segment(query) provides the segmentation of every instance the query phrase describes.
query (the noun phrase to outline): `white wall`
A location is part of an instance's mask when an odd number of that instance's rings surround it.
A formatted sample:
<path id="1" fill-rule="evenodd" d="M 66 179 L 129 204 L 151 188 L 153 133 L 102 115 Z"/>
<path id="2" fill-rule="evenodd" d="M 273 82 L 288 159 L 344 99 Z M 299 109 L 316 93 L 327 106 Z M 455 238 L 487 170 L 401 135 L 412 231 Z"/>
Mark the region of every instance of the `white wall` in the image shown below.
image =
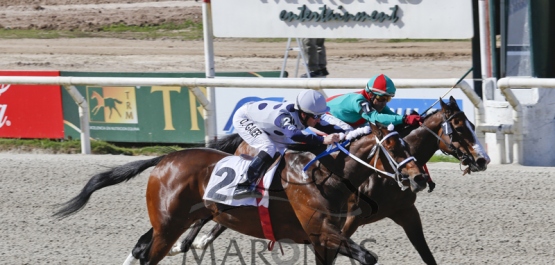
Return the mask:
<path id="1" fill-rule="evenodd" d="M 536 89 L 527 90 L 538 100 L 536 104 L 524 104 L 523 107 L 523 132 L 524 136 L 523 147 L 523 165 L 536 166 L 555 166 L 555 94 L 555 90 L 551 89 Z"/>

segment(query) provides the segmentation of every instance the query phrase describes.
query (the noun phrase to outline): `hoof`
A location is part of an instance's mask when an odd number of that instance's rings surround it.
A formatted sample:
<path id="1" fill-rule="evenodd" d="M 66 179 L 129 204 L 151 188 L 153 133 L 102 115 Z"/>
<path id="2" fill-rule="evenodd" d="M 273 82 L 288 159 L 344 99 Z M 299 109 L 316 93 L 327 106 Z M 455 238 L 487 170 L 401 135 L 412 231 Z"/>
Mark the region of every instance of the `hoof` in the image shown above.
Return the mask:
<path id="1" fill-rule="evenodd" d="M 181 248 L 181 243 L 176 243 L 172 248 L 167 255 L 168 256 L 172 256 L 182 253 Z"/>

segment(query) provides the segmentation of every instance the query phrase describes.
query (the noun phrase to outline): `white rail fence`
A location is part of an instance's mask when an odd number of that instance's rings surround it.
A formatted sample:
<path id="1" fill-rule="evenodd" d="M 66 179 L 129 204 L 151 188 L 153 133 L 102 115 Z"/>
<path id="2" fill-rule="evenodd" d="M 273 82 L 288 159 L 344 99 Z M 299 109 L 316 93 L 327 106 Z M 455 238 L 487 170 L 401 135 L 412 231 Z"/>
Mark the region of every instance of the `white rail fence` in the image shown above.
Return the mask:
<path id="1" fill-rule="evenodd" d="M 368 79 L 352 79 L 334 78 L 320 79 L 244 78 L 135 78 L 109 77 L 48 77 L 0 76 L 0 84 L 46 84 L 61 85 L 65 87 L 78 105 L 82 131 L 81 135 L 82 153 L 86 154 L 90 153 L 90 138 L 87 103 L 74 86 L 79 85 L 122 86 L 184 86 L 190 89 L 204 108 L 203 114 L 206 134 L 205 141 L 216 138 L 215 102 L 210 102 L 198 87 L 241 88 L 251 88 L 314 89 L 318 90 L 325 89 L 359 89 L 365 87 Z M 511 92 L 511 88 L 555 87 L 555 79 L 507 78 L 498 80 L 497 85 L 502 93 L 513 108 L 513 124 L 486 124 L 486 112 L 483 102 L 466 80 L 461 81 L 457 86 L 470 100 L 475 108 L 475 121 L 480 142 L 485 143 L 485 133 L 514 134 L 513 154 L 514 156 L 513 163 L 522 163 L 523 159 L 522 143 L 524 139 L 522 125 L 522 107 L 515 95 Z M 393 79 L 398 89 L 430 88 L 444 89 L 452 87 L 459 79 Z M 500 152 L 504 152 L 504 148 L 499 148 Z M 505 157 L 504 153 L 499 155 Z"/>
<path id="2" fill-rule="evenodd" d="M 555 152 L 552 147 L 554 120 L 555 111 L 552 106 L 555 102 L 554 94 L 555 80 L 550 78 L 510 77 L 497 80 L 488 80 L 492 86 L 498 90 L 508 103 L 512 109 L 512 123 L 488 125 L 484 123 L 479 126 L 481 132 L 489 132 L 497 134 L 497 140 L 495 143 L 499 152 L 500 163 L 508 163 L 510 160 L 510 151 L 512 151 L 512 163 L 533 166 L 555 166 Z M 521 99 L 514 93 L 517 88 L 521 93 L 524 89 L 530 99 L 524 103 L 524 99 Z M 505 141 L 503 135 L 513 135 L 512 141 Z M 505 145 L 508 142 L 512 142 L 512 150 L 506 150 Z M 488 115 L 493 116 L 495 109 L 488 107 Z M 488 83 L 484 82 L 484 91 L 487 89 Z"/>

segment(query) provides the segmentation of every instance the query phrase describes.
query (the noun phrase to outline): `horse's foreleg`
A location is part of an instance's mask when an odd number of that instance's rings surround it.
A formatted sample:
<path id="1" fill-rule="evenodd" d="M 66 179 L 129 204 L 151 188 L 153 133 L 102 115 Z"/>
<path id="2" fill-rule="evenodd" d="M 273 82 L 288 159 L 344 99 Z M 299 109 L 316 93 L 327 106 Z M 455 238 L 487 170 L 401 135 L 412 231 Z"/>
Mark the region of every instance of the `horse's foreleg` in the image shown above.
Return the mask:
<path id="1" fill-rule="evenodd" d="M 412 207 L 402 210 L 393 215 L 389 217 L 399 225 L 402 226 L 407 236 L 412 244 L 418 252 L 422 259 L 426 264 L 437 264 L 434 258 L 424 237 L 422 225 L 418 210 L 413 204 Z"/>
<path id="2" fill-rule="evenodd" d="M 342 235 L 343 235 L 348 238 L 350 238 L 356 231 L 359 225 L 357 221 L 358 221 L 357 217 L 355 216 L 348 216 L 344 225 L 342 229 Z"/>
<path id="3" fill-rule="evenodd" d="M 350 258 L 354 259 L 358 261 L 362 264 L 377 264 L 377 255 L 365 249 L 350 239 L 346 238 L 328 238 L 327 242 L 322 245 L 313 245 L 316 258 L 316 264 L 334 264 L 334 262 L 338 253 Z"/>
<path id="4" fill-rule="evenodd" d="M 362 264 L 377 264 L 378 256 L 374 253 L 368 250 L 357 244 L 352 240 L 348 238 L 344 238 L 339 248 L 339 253 L 350 258 L 357 260 Z"/>
<path id="5" fill-rule="evenodd" d="M 317 265 L 324 265 L 333 264 L 337 254 L 337 249 L 329 249 L 323 246 L 317 246 L 313 244 L 314 251 L 315 255 L 315 260 Z"/>
<path id="6" fill-rule="evenodd" d="M 315 252 L 318 258 L 322 263 L 320 264 L 331 264 L 335 258 L 337 253 L 339 253 L 350 258 L 352 258 L 358 261 L 362 264 L 377 264 L 377 255 L 365 249 L 350 239 L 342 235 L 337 228 L 326 219 L 324 219 L 321 229 L 322 233 L 318 235 L 314 234 L 310 237 L 312 242 L 315 247 Z M 325 247 L 323 249 L 318 247 Z"/>

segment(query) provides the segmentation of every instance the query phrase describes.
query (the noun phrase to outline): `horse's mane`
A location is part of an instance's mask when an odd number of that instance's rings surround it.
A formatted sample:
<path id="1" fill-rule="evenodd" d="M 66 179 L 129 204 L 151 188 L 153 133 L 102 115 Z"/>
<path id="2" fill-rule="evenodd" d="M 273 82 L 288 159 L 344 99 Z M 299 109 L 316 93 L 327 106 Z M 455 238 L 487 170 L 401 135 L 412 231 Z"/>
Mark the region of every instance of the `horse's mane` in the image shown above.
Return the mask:
<path id="1" fill-rule="evenodd" d="M 420 127 L 421 126 L 413 126 L 401 124 L 401 125 L 396 126 L 395 130 L 398 131 L 402 138 L 403 138 L 410 134 L 411 132 Z M 422 123 L 423 123 L 429 118 L 433 116 L 438 113 L 441 109 L 430 109 L 425 113 L 421 115 L 422 119 Z M 451 100 L 449 100 L 449 101 L 445 103 L 450 110 L 453 111 L 461 111 L 459 107 L 456 102 L 457 101 Z"/>
<path id="2" fill-rule="evenodd" d="M 439 112 L 439 109 L 432 109 L 428 111 L 421 116 L 423 118 L 422 122 L 424 122 L 424 121 L 438 112 Z"/>
<path id="3" fill-rule="evenodd" d="M 239 146 L 243 141 L 243 139 L 237 133 L 233 133 L 235 134 L 228 135 L 218 139 L 209 141 L 208 147 L 214 149 L 222 151 L 233 155 Z"/>
<path id="4" fill-rule="evenodd" d="M 395 126 L 395 131 L 399 132 L 399 133 L 402 139 L 403 138 L 410 134 L 410 133 L 421 126 L 417 125 L 413 126 L 404 124 L 400 124 L 400 125 Z M 439 112 L 439 109 L 430 109 L 425 113 L 421 115 L 422 119 L 422 123 L 423 123 L 429 118 L 438 112 Z"/>

